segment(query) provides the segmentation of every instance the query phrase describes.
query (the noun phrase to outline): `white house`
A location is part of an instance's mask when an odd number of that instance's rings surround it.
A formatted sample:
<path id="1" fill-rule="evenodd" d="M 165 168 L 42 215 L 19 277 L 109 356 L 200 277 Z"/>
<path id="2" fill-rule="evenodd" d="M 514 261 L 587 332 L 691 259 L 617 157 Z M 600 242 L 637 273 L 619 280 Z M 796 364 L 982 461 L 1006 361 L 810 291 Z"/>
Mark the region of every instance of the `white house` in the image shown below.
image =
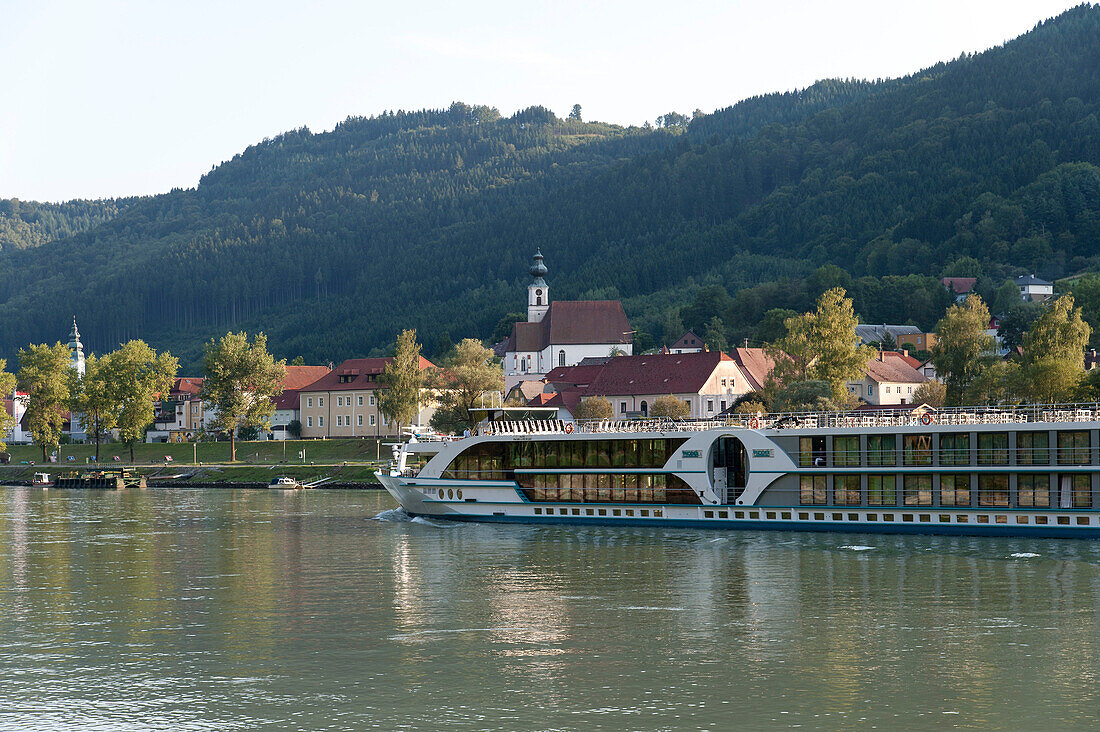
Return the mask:
<path id="1" fill-rule="evenodd" d="M 552 368 L 577 365 L 582 359 L 632 353 L 632 330 L 620 301 L 551 301 L 545 277 L 547 272 L 541 251 L 537 251 L 530 270 L 533 280 L 528 286 L 528 321 L 515 323 L 504 348 L 503 366 L 506 392 L 522 380 L 542 379 Z"/>
<path id="2" fill-rule="evenodd" d="M 905 354 L 887 351 L 879 351 L 867 364 L 866 373 L 863 379 L 847 383 L 849 392 L 868 404 L 879 405 L 896 405 L 913 403 L 913 396 L 919 387 L 928 380 L 918 369 L 921 363 Z"/>
<path id="3" fill-rule="evenodd" d="M 1015 278 L 1015 283 L 1019 289 L 1022 300 L 1026 302 L 1034 302 L 1043 301 L 1049 299 L 1053 296 L 1053 283 L 1041 279 L 1032 274 Z"/>
<path id="4" fill-rule="evenodd" d="M 11 396 L 3 398 L 3 407 L 8 416 L 15 416 L 15 423 L 12 429 L 0 441 L 7 443 L 30 443 L 32 439 L 22 422 L 26 410 L 25 401 L 27 394 L 15 391 Z"/>

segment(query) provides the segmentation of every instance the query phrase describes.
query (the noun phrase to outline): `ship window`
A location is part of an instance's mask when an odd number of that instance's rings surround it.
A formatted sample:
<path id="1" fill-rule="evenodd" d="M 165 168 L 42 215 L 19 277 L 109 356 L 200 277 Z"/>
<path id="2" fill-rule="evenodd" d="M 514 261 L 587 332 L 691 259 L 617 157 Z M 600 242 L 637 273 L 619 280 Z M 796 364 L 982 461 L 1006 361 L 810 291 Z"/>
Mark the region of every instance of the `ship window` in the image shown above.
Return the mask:
<path id="1" fill-rule="evenodd" d="M 904 475 L 903 484 L 903 500 L 905 506 L 932 506 L 932 476 L 928 474 Z"/>
<path id="2" fill-rule="evenodd" d="M 798 462 L 801 467 L 821 467 L 825 466 L 826 460 L 826 440 L 824 436 L 815 436 L 811 437 L 799 437 L 799 453 Z"/>
<path id="3" fill-rule="evenodd" d="M 1017 480 L 1017 506 L 1022 507 L 1050 507 L 1050 478 L 1048 474 L 1019 474 Z"/>
<path id="4" fill-rule="evenodd" d="M 1009 507 L 1009 480 L 1007 474 L 991 474 L 978 474 L 978 505 L 985 507 Z"/>
<path id="5" fill-rule="evenodd" d="M 1006 465 L 1008 461 L 1008 433 L 987 433 L 983 432 L 978 434 L 978 441 L 977 464 L 982 465 Z"/>
<path id="6" fill-rule="evenodd" d="M 826 476 L 822 475 L 802 475 L 800 478 L 800 503 L 803 505 L 823 505 L 828 503 L 827 496 L 827 485 Z"/>
<path id="7" fill-rule="evenodd" d="M 905 466 L 930 466 L 932 463 L 932 448 L 931 435 L 905 435 L 903 439 L 903 461 Z"/>
<path id="8" fill-rule="evenodd" d="M 1089 475 L 1085 474 L 1076 474 L 1071 477 L 1071 486 L 1072 506 L 1075 508 L 1087 508 L 1091 506 L 1091 479 Z"/>
<path id="9" fill-rule="evenodd" d="M 1057 450 L 1058 464 L 1065 465 L 1079 465 L 1088 464 L 1090 460 L 1089 451 L 1090 443 L 1088 431 L 1062 431 L 1057 433 Z"/>
<path id="10" fill-rule="evenodd" d="M 852 435 L 838 436 L 833 438 L 833 461 L 834 465 L 842 467 L 856 467 L 860 465 L 859 441 L 858 436 Z"/>
<path id="11" fill-rule="evenodd" d="M 968 465 L 970 461 L 969 448 L 969 442 L 970 434 L 965 432 L 959 433 L 945 433 L 940 435 L 940 464 L 945 466 L 960 465 Z"/>
<path id="12" fill-rule="evenodd" d="M 868 475 L 868 503 L 871 505 L 896 505 L 896 477 L 893 475 Z"/>
<path id="13" fill-rule="evenodd" d="M 940 502 L 942 506 L 970 506 L 970 474 L 948 474 L 940 476 Z"/>
<path id="14" fill-rule="evenodd" d="M 1021 465 L 1049 465 L 1049 434 L 1044 431 L 1039 432 L 1020 432 L 1016 434 L 1017 452 L 1017 463 Z"/>
<path id="15" fill-rule="evenodd" d="M 834 502 L 839 505 L 857 505 L 861 503 L 860 488 L 860 475 L 836 475 L 834 478 Z"/>
<path id="16" fill-rule="evenodd" d="M 894 435 L 869 435 L 867 438 L 867 461 L 869 466 L 892 466 L 896 464 L 896 443 Z"/>

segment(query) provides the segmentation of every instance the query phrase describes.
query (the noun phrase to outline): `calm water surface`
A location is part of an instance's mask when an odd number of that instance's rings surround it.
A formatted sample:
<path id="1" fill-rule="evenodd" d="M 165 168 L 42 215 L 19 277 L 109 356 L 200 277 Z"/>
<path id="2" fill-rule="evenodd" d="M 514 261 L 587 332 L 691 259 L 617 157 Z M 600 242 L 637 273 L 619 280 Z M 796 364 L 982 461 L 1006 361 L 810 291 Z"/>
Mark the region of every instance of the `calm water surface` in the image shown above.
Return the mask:
<path id="1" fill-rule="evenodd" d="M 929 728 L 1090 729 L 1100 728 L 1100 542 L 456 524 L 407 520 L 382 493 L 237 491 L 47 492 L 7 487 L 0 494 L 0 729 L 568 730 Z"/>

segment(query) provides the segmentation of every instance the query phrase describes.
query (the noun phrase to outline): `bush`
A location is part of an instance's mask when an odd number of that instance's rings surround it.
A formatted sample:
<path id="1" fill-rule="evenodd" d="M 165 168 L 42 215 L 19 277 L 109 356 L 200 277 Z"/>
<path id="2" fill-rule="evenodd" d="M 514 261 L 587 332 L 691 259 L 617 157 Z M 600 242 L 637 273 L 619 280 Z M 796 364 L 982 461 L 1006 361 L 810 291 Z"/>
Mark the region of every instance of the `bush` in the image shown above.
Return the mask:
<path id="1" fill-rule="evenodd" d="M 649 411 L 650 416 L 672 418 L 676 419 L 686 417 L 691 412 L 688 404 L 672 395 L 663 395 L 656 399 Z"/>

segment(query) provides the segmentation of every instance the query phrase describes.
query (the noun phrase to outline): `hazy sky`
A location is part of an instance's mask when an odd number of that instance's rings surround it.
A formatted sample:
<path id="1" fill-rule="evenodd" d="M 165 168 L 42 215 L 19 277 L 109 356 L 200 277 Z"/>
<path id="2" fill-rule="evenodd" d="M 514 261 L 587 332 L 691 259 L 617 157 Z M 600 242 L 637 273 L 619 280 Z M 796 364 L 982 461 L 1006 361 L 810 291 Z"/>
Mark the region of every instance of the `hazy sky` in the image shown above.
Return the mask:
<path id="1" fill-rule="evenodd" d="M 419 2 L 235 0 L 199 1 L 0 0 L 0 63 L 5 85 L 0 110 L 0 197 L 46 200 L 156 193 L 196 184 L 200 175 L 261 138 L 303 125 L 325 131 L 349 115 L 370 115 L 387 109 L 444 107 L 454 100 L 496 106 L 505 116 L 524 106 L 544 104 L 563 116 L 578 102 L 587 118 L 636 125 L 669 111 L 714 110 L 751 95 L 803 87 L 825 77 L 891 77 L 1004 42 L 1076 3 L 1063 0 L 764 0 L 590 1 Z"/>

